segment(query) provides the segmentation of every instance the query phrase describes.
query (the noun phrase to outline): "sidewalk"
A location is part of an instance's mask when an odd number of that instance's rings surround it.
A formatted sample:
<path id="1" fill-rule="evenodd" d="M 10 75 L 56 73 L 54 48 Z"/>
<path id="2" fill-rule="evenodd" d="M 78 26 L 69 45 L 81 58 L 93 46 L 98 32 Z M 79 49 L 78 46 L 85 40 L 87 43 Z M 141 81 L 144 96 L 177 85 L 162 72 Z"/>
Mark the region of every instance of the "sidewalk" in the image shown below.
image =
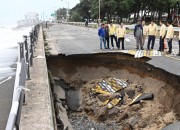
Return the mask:
<path id="1" fill-rule="evenodd" d="M 21 119 L 20 124 L 20 130 L 52 130 L 54 129 L 52 111 L 50 95 L 50 89 L 46 62 L 44 48 L 44 44 L 42 32 L 42 29 L 40 29 L 38 42 L 36 46 L 35 53 L 35 57 L 37 57 L 33 59 L 33 67 L 30 68 L 30 72 L 31 80 L 30 80 L 26 82 L 26 87 L 31 90 L 26 92 L 25 99 L 26 105 L 22 107 Z"/>

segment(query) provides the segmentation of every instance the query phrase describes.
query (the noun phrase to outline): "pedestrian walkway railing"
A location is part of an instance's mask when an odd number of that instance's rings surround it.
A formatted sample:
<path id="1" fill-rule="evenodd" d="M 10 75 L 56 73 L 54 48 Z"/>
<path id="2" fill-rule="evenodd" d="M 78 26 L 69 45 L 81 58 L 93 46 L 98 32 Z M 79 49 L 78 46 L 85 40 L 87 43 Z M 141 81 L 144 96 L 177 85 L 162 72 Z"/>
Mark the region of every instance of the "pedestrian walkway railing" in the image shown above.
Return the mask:
<path id="1" fill-rule="evenodd" d="M 38 35 L 40 28 L 40 24 L 37 24 L 31 31 L 29 36 L 23 36 L 24 40 L 23 42 L 18 43 L 19 56 L 18 57 L 17 67 L 15 80 L 13 96 L 11 109 L 10 111 L 8 120 L 6 126 L 6 130 L 19 130 L 20 119 L 21 113 L 21 109 L 24 102 L 25 104 L 25 91 L 29 89 L 25 88 L 25 84 L 26 80 L 30 80 L 30 66 L 33 66 L 33 61 L 35 49 L 35 47 L 37 43 Z"/>
<path id="2" fill-rule="evenodd" d="M 79 26 L 85 26 L 85 23 L 83 22 L 64 22 L 64 24 L 67 24 Z M 98 28 L 98 23 L 88 23 L 88 27 L 97 28 Z"/>

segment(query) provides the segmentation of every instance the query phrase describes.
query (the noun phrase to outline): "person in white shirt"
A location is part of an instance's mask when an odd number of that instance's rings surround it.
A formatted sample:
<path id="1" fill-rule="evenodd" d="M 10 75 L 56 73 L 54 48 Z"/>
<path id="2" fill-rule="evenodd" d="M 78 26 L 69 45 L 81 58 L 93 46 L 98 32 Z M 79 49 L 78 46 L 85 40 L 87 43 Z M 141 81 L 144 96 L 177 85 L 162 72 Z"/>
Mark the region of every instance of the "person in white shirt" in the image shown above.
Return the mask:
<path id="1" fill-rule="evenodd" d="M 144 47 L 146 36 L 147 38 L 147 32 L 148 26 L 145 25 L 145 21 L 142 21 L 143 33 L 142 43 Z"/>
<path id="2" fill-rule="evenodd" d="M 122 22 L 116 30 L 116 33 L 118 41 L 117 43 L 118 51 L 120 48 L 120 43 L 122 40 L 122 50 L 126 49 L 124 47 L 124 40 L 126 33 L 126 29 L 123 25 L 123 24 Z"/>
<path id="3" fill-rule="evenodd" d="M 158 31 L 157 26 L 154 22 L 155 21 L 151 20 L 151 24 L 149 24 L 147 32 L 148 32 L 148 41 L 147 50 L 151 49 L 150 48 L 150 44 L 152 40 L 151 50 L 152 49 L 154 48 L 155 39 Z"/>
<path id="4" fill-rule="evenodd" d="M 166 34 L 166 27 L 163 22 L 164 21 L 160 21 L 160 26 L 161 24 L 160 31 L 160 35 L 159 46 L 159 50 L 157 51 L 164 51 L 164 41 Z"/>
<path id="5" fill-rule="evenodd" d="M 172 53 L 172 40 L 174 36 L 174 29 L 172 25 L 172 22 L 170 20 L 167 22 L 168 28 L 167 32 L 166 37 L 168 44 L 169 49 L 167 53 L 170 54 Z"/>

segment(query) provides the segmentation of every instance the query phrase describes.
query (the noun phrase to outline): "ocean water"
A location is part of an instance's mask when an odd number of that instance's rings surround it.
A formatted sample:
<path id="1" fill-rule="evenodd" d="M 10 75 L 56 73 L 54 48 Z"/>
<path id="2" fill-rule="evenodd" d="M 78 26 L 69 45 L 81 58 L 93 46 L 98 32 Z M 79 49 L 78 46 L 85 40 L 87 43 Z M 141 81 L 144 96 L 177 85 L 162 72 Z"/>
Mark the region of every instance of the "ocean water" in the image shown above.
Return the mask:
<path id="1" fill-rule="evenodd" d="M 28 36 L 30 31 L 32 30 L 32 27 L 23 28 L 19 29 L 17 29 L 13 26 L 9 26 L 7 27 L 0 27 L 0 80 L 1 80 L 10 76 L 14 75 L 15 73 L 16 68 L 13 68 L 12 64 L 16 64 L 17 60 L 18 52 L 18 42 L 23 42 L 23 35 L 27 35 Z"/>

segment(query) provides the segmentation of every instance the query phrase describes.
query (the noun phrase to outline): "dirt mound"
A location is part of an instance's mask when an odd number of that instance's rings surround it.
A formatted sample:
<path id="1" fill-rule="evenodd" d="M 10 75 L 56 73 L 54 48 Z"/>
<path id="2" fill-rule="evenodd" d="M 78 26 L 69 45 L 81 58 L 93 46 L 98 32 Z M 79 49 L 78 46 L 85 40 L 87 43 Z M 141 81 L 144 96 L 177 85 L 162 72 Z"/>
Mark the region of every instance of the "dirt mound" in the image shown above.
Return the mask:
<path id="1" fill-rule="evenodd" d="M 81 89 L 83 96 L 83 107 L 86 114 L 87 114 L 93 119 L 99 122 L 103 122 L 107 124 L 112 121 L 115 121 L 117 126 L 121 126 L 124 130 L 127 126 L 136 129 L 136 128 L 151 129 L 160 129 L 164 127 L 164 126 L 177 120 L 175 115 L 172 111 L 168 113 L 165 112 L 163 106 L 159 101 L 157 97 L 155 97 L 155 99 L 151 101 L 145 101 L 129 106 L 130 102 L 132 102 L 132 99 L 128 97 L 127 93 L 125 93 L 124 100 L 120 102 L 114 107 L 110 109 L 108 109 L 106 105 L 103 105 L 103 103 L 98 97 L 98 95 L 92 93 L 92 89 L 96 83 L 97 84 L 100 80 L 101 81 L 105 79 L 100 79 L 96 80 L 93 80 L 84 85 L 82 89 Z M 150 92 L 148 88 L 146 88 L 146 86 L 131 84 L 129 88 L 128 87 L 126 91 L 131 90 L 131 91 L 135 91 L 135 96 L 134 94 L 133 98 L 136 97 L 139 93 L 143 93 Z M 142 87 L 140 91 L 138 86 Z M 168 115 L 170 118 L 167 119 Z"/>

